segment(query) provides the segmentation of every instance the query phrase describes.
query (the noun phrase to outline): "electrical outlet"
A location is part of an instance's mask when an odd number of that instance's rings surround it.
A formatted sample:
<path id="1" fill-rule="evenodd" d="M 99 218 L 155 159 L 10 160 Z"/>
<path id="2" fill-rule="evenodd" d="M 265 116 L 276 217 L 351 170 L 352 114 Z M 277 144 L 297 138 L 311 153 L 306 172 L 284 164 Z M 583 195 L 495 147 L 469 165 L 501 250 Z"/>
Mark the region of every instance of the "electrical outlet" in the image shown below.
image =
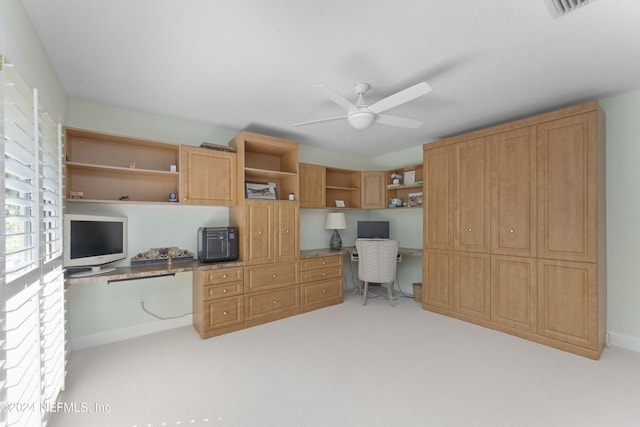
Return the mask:
<path id="1" fill-rule="evenodd" d="M 144 296 L 139 296 L 138 298 L 138 302 L 142 304 L 144 304 L 146 301 L 146 296 L 142 295 Z"/>

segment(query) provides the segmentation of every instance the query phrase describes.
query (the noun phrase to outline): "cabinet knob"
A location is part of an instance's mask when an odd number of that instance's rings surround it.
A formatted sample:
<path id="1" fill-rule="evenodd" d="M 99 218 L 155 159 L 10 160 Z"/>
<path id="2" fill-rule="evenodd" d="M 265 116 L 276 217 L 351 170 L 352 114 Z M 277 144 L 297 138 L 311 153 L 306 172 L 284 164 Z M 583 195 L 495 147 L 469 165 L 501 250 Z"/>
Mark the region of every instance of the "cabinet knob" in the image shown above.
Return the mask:
<path id="1" fill-rule="evenodd" d="M 277 276 L 277 274 L 273 274 L 273 278 L 276 278 Z"/>
<path id="2" fill-rule="evenodd" d="M 260 236 L 262 234 L 262 230 L 259 230 L 258 233 Z"/>
<path id="3" fill-rule="evenodd" d="M 288 229 L 285 231 L 288 235 L 290 232 L 290 230 Z"/>
<path id="4" fill-rule="evenodd" d="M 510 233 L 514 233 L 514 229 L 510 229 L 509 231 Z"/>
<path id="5" fill-rule="evenodd" d="M 325 261 L 323 259 L 322 264 L 323 265 L 325 265 Z"/>
<path id="6" fill-rule="evenodd" d="M 189 198 L 185 196 L 183 199 L 185 201 L 189 200 L 187 199 Z"/>
<path id="7" fill-rule="evenodd" d="M 326 294 L 326 290 L 322 290 L 322 294 Z"/>
<path id="8" fill-rule="evenodd" d="M 227 289 L 225 289 L 227 288 L 223 289 L 222 293 L 223 291 L 223 293 L 227 293 Z"/>
<path id="9" fill-rule="evenodd" d="M 468 228 L 468 232 L 471 232 L 472 230 L 472 228 Z"/>
<path id="10" fill-rule="evenodd" d="M 225 315 L 228 315 L 228 313 L 229 312 L 225 311 L 224 310 L 223 315 L 227 316 Z"/>
<path id="11" fill-rule="evenodd" d="M 227 278 L 227 274 L 223 274 L 222 277 L 223 278 Z"/>
<path id="12" fill-rule="evenodd" d="M 326 277 L 326 273 L 322 273 L 323 278 L 325 275 Z"/>
<path id="13" fill-rule="evenodd" d="M 277 304 L 277 300 L 273 300 L 273 304 Z"/>

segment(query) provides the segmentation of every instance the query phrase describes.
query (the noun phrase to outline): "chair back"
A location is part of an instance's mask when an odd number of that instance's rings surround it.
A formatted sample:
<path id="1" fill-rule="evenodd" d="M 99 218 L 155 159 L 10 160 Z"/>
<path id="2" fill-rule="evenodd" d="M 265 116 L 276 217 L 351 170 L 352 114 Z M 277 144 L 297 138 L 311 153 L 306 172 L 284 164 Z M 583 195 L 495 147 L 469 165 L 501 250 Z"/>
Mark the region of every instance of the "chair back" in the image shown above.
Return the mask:
<path id="1" fill-rule="evenodd" d="M 358 254 L 358 274 L 361 281 L 377 283 L 388 283 L 395 280 L 398 248 L 398 241 L 381 239 L 363 240 L 359 239 L 355 241 Z"/>

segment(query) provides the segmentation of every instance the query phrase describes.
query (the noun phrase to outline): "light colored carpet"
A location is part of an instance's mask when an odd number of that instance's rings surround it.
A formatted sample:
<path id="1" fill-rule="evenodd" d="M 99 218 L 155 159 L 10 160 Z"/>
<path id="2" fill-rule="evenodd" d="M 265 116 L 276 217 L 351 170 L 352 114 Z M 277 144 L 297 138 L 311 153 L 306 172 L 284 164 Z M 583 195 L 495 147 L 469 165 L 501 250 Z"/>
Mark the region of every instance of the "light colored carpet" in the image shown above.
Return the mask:
<path id="1" fill-rule="evenodd" d="M 49 427 L 121 426 L 126 427 L 194 426 L 626 426 L 640 426 L 640 353 L 614 347 L 606 348 L 599 362 L 422 310 L 419 304 L 408 298 L 401 298 L 393 308 L 383 298 L 371 299 L 364 308 L 359 297 L 348 292 L 344 304 L 202 341 L 191 326 L 130 340 L 73 352 L 68 367 L 67 387 L 60 401 L 78 406 L 79 412 L 56 412 Z M 96 405 L 109 408 L 109 412 L 96 412 Z"/>

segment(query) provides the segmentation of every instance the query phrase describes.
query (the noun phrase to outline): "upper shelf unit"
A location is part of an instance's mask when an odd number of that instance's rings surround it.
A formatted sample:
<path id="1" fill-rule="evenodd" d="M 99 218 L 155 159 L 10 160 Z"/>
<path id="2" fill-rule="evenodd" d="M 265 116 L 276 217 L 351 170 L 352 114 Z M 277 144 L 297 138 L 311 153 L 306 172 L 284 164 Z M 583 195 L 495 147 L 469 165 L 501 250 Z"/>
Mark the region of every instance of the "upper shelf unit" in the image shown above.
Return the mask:
<path id="1" fill-rule="evenodd" d="M 328 207 L 345 208 L 361 208 L 361 173 L 357 171 L 326 167 L 326 182 L 325 186 L 326 192 L 326 204 Z M 344 206 L 340 206 L 343 202 Z"/>
<path id="2" fill-rule="evenodd" d="M 169 202 L 170 194 L 176 194 L 175 200 L 179 200 L 178 196 L 180 180 L 179 167 L 180 149 L 179 145 L 170 144 L 94 132 L 70 128 L 65 128 L 66 146 L 66 201 L 100 201 Z"/>
<path id="3" fill-rule="evenodd" d="M 402 208 L 422 208 L 423 176 L 423 164 L 418 164 L 413 166 L 408 166 L 403 168 L 387 171 L 387 186 L 386 190 L 387 196 L 387 200 L 398 199 L 402 200 Z M 398 183 L 394 183 L 393 174 L 397 174 L 401 176 Z"/>
<path id="4" fill-rule="evenodd" d="M 250 182 L 267 184 L 272 183 L 276 185 L 276 199 L 281 200 L 289 200 L 289 194 L 293 194 L 294 200 L 298 200 L 299 192 L 298 171 L 298 142 L 247 132 L 241 132 L 228 144 L 237 149 L 238 170 L 240 174 L 238 193 L 238 200 L 246 198 L 246 183 Z"/>

